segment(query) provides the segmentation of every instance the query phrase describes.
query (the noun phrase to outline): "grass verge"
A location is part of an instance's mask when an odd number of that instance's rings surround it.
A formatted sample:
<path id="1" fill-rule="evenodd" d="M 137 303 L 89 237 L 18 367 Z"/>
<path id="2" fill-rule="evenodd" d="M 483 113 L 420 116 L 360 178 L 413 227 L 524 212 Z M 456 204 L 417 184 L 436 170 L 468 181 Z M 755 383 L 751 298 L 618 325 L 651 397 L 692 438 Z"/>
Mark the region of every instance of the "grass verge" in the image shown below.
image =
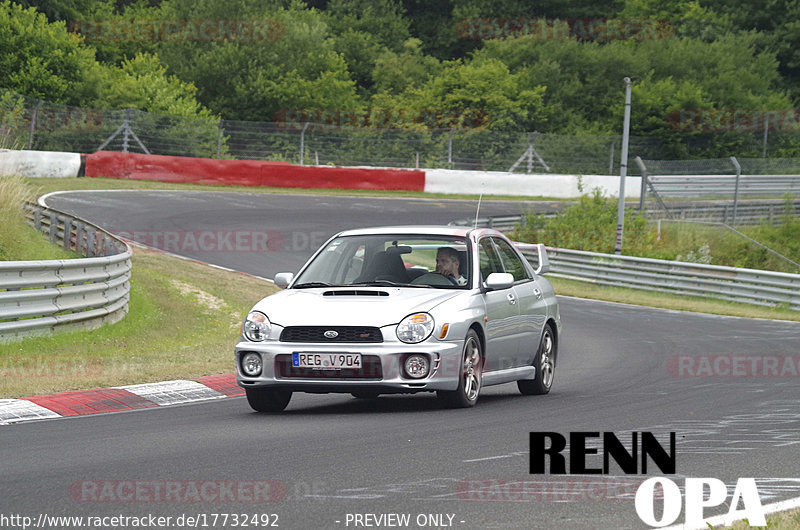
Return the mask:
<path id="1" fill-rule="evenodd" d="M 34 195 L 22 177 L 14 176 L 0 176 L 0 241 L 0 261 L 23 260 L 39 260 L 62 259 L 77 257 L 75 253 L 53 245 L 43 244 L 42 236 L 33 228 L 27 224 L 20 210 L 22 204 L 33 199 Z"/>
<path id="2" fill-rule="evenodd" d="M 698 297 L 625 288 L 607 286 L 586 282 L 547 275 L 557 294 L 562 295 L 668 309 L 675 310 L 751 318 L 794 321 L 800 321 L 800 311 L 777 307 L 765 307 L 748 304 L 716 300 Z"/>
<path id="3" fill-rule="evenodd" d="M 37 187 L 42 194 L 55 191 L 70 190 L 131 189 L 131 190 L 148 189 L 192 191 L 213 191 L 276 194 L 292 194 L 342 196 L 354 196 L 400 198 L 479 200 L 479 194 L 447 194 L 412 191 L 325 189 L 214 185 L 186 184 L 106 178 L 82 178 L 34 178 L 28 179 L 31 186 Z M 486 196 L 485 200 L 524 201 L 562 201 L 562 199 L 543 197 L 493 195 Z"/>
<path id="4" fill-rule="evenodd" d="M 69 331 L 48 336 L 27 338 L 18 342 L 3 344 L 0 350 L 0 398 L 20 397 L 66 391 L 177 379 L 192 379 L 203 375 L 233 372 L 233 350 L 243 317 L 257 300 L 277 290 L 272 284 L 245 274 L 225 271 L 160 253 L 136 248 L 133 259 L 130 312 L 121 322 L 92 331 Z"/>

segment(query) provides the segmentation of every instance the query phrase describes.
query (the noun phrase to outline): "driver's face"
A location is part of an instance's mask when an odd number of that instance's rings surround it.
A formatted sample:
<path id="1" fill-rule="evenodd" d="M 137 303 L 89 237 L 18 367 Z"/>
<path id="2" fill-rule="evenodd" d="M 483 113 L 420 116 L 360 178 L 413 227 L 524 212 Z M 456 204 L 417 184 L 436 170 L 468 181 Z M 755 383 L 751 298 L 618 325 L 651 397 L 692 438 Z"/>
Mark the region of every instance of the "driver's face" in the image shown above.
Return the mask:
<path id="1" fill-rule="evenodd" d="M 459 262 L 446 254 L 439 252 L 441 253 L 437 253 L 436 264 L 436 272 L 443 275 L 458 277 L 458 270 Z"/>

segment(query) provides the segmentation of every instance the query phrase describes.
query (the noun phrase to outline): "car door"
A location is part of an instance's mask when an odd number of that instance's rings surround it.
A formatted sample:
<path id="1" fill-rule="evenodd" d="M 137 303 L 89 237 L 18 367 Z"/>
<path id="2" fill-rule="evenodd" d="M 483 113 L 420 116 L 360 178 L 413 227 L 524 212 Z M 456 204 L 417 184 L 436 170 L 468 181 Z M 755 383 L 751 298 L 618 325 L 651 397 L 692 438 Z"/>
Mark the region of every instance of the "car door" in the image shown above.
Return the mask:
<path id="1" fill-rule="evenodd" d="M 493 238 L 503 265 L 504 271 L 511 274 L 515 280 L 514 288 L 519 314 L 519 322 L 518 347 L 513 359 L 514 366 L 530 365 L 533 361 L 543 328 L 546 321 L 547 307 L 542 291 L 529 267 L 525 267 L 524 259 L 506 240 L 499 238 Z"/>
<path id="2" fill-rule="evenodd" d="M 514 287 L 505 289 L 488 291 L 483 294 L 486 310 L 486 356 L 484 366 L 484 371 L 495 371 L 510 368 L 515 365 L 518 352 L 521 330 L 519 306 Z M 485 237 L 478 242 L 479 265 L 482 283 L 492 272 L 505 272 L 500 256 L 490 237 Z"/>

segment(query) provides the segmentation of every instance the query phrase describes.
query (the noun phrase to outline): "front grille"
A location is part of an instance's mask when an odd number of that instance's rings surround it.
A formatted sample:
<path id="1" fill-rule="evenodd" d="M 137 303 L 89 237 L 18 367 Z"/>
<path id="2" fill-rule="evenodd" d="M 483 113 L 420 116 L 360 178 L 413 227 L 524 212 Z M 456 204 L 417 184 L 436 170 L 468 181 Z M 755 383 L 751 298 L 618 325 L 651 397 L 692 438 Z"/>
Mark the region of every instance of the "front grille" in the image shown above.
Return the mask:
<path id="1" fill-rule="evenodd" d="M 380 358 L 374 355 L 361 355 L 362 368 L 358 369 L 344 369 L 326 370 L 296 367 L 292 365 L 292 355 L 281 354 L 276 356 L 275 361 L 275 372 L 279 377 L 288 378 L 329 379 L 382 379 L 382 370 Z"/>
<path id="2" fill-rule="evenodd" d="M 378 343 L 383 342 L 382 335 L 380 329 L 376 327 L 356 326 L 290 326 L 283 329 L 279 341 L 286 342 L 319 343 Z M 329 331 L 335 331 L 338 336 L 331 338 L 326 337 L 325 333 Z"/>

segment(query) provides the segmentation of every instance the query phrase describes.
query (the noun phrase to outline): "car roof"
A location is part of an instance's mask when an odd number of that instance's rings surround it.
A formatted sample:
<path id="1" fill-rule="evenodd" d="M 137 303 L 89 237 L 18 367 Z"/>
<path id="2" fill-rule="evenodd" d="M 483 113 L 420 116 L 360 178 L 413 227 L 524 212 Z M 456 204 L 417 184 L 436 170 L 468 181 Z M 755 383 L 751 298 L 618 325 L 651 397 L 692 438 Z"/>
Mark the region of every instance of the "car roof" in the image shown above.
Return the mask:
<path id="1" fill-rule="evenodd" d="M 485 228 L 471 229 L 467 227 L 460 226 L 424 225 L 404 225 L 398 226 L 373 227 L 347 230 L 341 232 L 336 236 L 373 235 L 433 235 L 466 237 L 470 235 L 479 236 L 485 232 L 494 235 L 499 235 L 500 233 L 494 230 Z"/>

